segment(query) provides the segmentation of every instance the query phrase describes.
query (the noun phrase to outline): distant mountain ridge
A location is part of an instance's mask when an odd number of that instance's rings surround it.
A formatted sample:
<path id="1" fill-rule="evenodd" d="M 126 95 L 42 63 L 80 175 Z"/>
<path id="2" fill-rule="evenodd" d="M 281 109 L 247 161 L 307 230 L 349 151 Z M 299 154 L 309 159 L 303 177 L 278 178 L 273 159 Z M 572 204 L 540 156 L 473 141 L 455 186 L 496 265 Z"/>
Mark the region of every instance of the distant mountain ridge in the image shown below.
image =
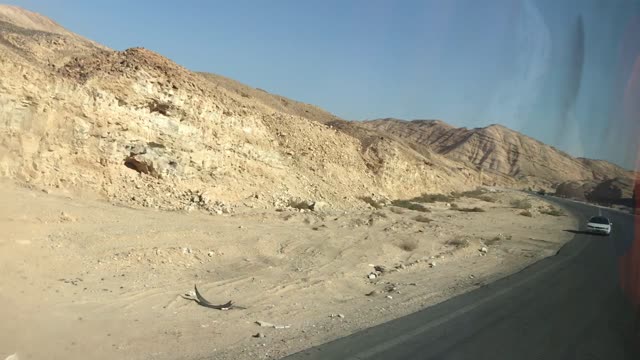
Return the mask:
<path id="1" fill-rule="evenodd" d="M 519 180 L 538 179 L 542 185 L 553 186 L 564 181 L 592 180 L 601 181 L 612 178 L 633 176 L 632 172 L 607 161 L 573 157 L 566 153 L 531 137 L 497 124 L 493 124 L 485 127 L 469 129 L 462 127 L 455 127 L 438 120 L 419 120 L 407 121 L 390 118 L 362 122 L 366 127 L 391 134 L 396 136 L 425 146 L 433 151 L 446 157 L 502 176 L 507 176 Z"/>

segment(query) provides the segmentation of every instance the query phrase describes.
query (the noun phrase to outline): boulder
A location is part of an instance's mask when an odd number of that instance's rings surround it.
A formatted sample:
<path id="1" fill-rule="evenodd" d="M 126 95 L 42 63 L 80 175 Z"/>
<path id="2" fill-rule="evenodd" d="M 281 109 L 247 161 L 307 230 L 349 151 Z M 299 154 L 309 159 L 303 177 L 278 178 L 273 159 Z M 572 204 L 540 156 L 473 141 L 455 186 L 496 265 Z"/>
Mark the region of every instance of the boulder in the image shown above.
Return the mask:
<path id="1" fill-rule="evenodd" d="M 609 204 L 621 204 L 630 203 L 633 195 L 633 185 L 634 187 L 633 179 L 629 178 L 612 178 L 604 181 L 596 185 L 592 191 L 587 196 L 587 200 L 595 202 Z"/>
<path id="2" fill-rule="evenodd" d="M 315 212 L 320 211 L 325 211 L 329 209 L 329 204 L 325 202 L 321 201 L 316 201 L 312 203 L 309 208 L 313 211 Z"/>
<path id="3" fill-rule="evenodd" d="M 556 188 L 555 195 L 558 196 L 578 200 L 585 201 L 590 192 L 595 188 L 596 184 L 595 182 L 573 181 L 568 181 L 559 184 Z"/>

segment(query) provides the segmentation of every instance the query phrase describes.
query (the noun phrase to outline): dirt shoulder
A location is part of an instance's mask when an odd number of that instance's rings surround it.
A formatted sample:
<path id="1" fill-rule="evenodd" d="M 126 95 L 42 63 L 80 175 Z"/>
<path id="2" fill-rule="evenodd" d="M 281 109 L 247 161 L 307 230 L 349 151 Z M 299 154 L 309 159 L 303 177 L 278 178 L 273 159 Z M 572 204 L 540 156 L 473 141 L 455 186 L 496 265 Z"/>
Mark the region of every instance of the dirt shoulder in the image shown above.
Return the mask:
<path id="1" fill-rule="evenodd" d="M 23 359 L 60 358 L 72 359 L 91 358 L 165 359 L 186 358 L 246 359 L 275 358 L 405 315 L 505 276 L 553 253 L 573 235 L 563 230 L 574 229 L 577 221 L 569 216 L 547 215 L 548 205 L 540 199 L 509 191 L 486 194 L 485 199 L 461 198 L 452 203 L 439 202 L 423 204 L 428 213 L 394 206 L 357 212 L 317 212 L 248 210 L 234 214 L 216 216 L 124 208 L 97 201 L 51 195 L 3 182 L 0 192 L 4 202 L 0 209 L 0 270 L 3 274 L 0 286 L 0 349 L 8 355 L 15 352 Z M 216 310 L 203 307 L 179 296 L 192 290 L 194 283 L 209 301 L 220 304 L 230 300 L 247 309 Z M 256 320 L 287 327 L 282 329 L 258 326 Z M 522 215 L 523 209 L 529 203 L 531 217 Z M 460 211 L 478 207 L 484 212 Z"/>

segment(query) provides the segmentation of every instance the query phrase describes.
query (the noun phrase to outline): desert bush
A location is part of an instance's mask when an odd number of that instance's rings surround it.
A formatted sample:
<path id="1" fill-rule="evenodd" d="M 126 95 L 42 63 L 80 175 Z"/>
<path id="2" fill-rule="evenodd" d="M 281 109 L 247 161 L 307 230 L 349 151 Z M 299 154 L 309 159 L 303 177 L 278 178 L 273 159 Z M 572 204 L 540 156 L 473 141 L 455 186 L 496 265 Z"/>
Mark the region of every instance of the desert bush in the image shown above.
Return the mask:
<path id="1" fill-rule="evenodd" d="M 492 203 L 496 202 L 496 199 L 488 195 L 486 190 L 478 189 L 476 190 L 468 191 L 460 193 L 455 193 L 453 196 L 457 198 L 462 197 L 464 197 L 476 199 L 487 202 L 491 202 Z"/>
<path id="2" fill-rule="evenodd" d="M 388 214 L 385 213 L 381 211 L 377 211 L 373 212 L 371 217 L 376 216 L 380 218 L 387 218 L 389 217 Z"/>
<path id="3" fill-rule="evenodd" d="M 540 213 L 552 216 L 563 216 L 565 215 L 564 212 L 556 208 L 552 207 L 548 208 L 550 209 L 546 209 L 540 210 Z"/>
<path id="4" fill-rule="evenodd" d="M 494 237 L 490 239 L 486 240 L 484 240 L 484 243 L 489 246 L 504 240 L 510 240 L 512 239 L 512 235 L 508 235 L 506 236 L 502 234 L 499 234 Z"/>
<path id="5" fill-rule="evenodd" d="M 455 209 L 452 204 L 452 209 L 459 211 L 466 212 L 485 212 L 485 210 L 479 207 L 467 208 L 461 208 L 456 206 Z"/>
<path id="6" fill-rule="evenodd" d="M 518 214 L 524 216 L 529 217 L 533 217 L 533 215 L 530 210 L 525 210 L 521 212 Z"/>
<path id="7" fill-rule="evenodd" d="M 532 208 L 532 203 L 529 201 L 525 199 L 516 199 L 518 200 L 514 200 L 511 202 L 511 206 L 518 209 L 522 209 L 524 210 Z"/>
<path id="8" fill-rule="evenodd" d="M 450 202 L 456 199 L 457 198 L 453 196 L 455 195 L 435 194 L 426 194 L 426 193 L 412 199 L 411 200 L 411 201 L 416 202 L 426 203 L 443 202 Z"/>
<path id="9" fill-rule="evenodd" d="M 428 208 L 421 204 L 418 204 L 408 200 L 395 200 L 391 202 L 393 206 L 404 208 L 411 210 L 423 212 L 431 212 Z"/>
<path id="10" fill-rule="evenodd" d="M 399 246 L 399 248 L 405 251 L 413 251 L 417 249 L 419 245 L 417 240 L 413 239 L 404 239 L 398 246 Z"/>
<path id="11" fill-rule="evenodd" d="M 415 217 L 414 216 L 414 220 L 418 222 L 428 223 L 432 221 L 434 221 L 433 220 L 423 215 L 419 215 Z"/>
<path id="12" fill-rule="evenodd" d="M 371 206 L 376 209 L 380 209 L 384 207 L 384 204 L 380 202 L 375 200 L 371 197 L 367 196 L 363 196 L 363 197 L 358 198 Z"/>
<path id="13" fill-rule="evenodd" d="M 457 248 L 464 248 L 469 246 L 470 244 L 469 240 L 465 239 L 456 239 L 447 240 L 446 245 L 451 246 Z"/>
<path id="14" fill-rule="evenodd" d="M 397 214 L 403 214 L 407 211 L 405 209 L 397 207 L 390 207 L 389 210 L 394 213 Z"/>
<path id="15" fill-rule="evenodd" d="M 498 200 L 488 195 L 483 195 L 485 196 L 480 196 L 476 199 L 487 202 L 494 203 Z"/>
<path id="16" fill-rule="evenodd" d="M 481 189 L 475 189 L 477 190 L 466 191 L 459 194 L 459 196 L 471 198 L 476 198 L 480 196 L 486 195 L 486 191 Z"/>
<path id="17" fill-rule="evenodd" d="M 308 210 L 310 209 L 311 205 L 308 201 L 297 200 L 293 200 L 293 199 L 288 202 L 289 207 L 297 209 Z"/>

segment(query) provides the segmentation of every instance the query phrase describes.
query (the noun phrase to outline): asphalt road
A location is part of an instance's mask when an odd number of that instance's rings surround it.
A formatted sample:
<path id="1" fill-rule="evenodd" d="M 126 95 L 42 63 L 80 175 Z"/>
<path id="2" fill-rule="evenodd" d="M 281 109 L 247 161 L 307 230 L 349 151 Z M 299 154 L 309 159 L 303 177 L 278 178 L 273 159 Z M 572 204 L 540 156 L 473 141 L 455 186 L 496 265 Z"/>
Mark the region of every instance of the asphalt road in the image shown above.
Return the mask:
<path id="1" fill-rule="evenodd" d="M 576 232 L 575 237 L 554 256 L 545 259 L 513 275 L 415 313 L 290 356 L 286 360 L 337 359 L 492 359 L 566 359 L 587 360 L 640 359 L 639 354 L 633 352 L 631 344 L 632 320 L 631 309 L 617 285 L 616 258 L 626 241 L 631 241 L 633 236 L 633 223 L 631 215 L 583 204 L 553 198 L 569 211 L 585 220 L 600 213 L 610 218 L 614 225 L 614 231 L 610 237 L 582 233 L 577 229 L 566 229 Z"/>

